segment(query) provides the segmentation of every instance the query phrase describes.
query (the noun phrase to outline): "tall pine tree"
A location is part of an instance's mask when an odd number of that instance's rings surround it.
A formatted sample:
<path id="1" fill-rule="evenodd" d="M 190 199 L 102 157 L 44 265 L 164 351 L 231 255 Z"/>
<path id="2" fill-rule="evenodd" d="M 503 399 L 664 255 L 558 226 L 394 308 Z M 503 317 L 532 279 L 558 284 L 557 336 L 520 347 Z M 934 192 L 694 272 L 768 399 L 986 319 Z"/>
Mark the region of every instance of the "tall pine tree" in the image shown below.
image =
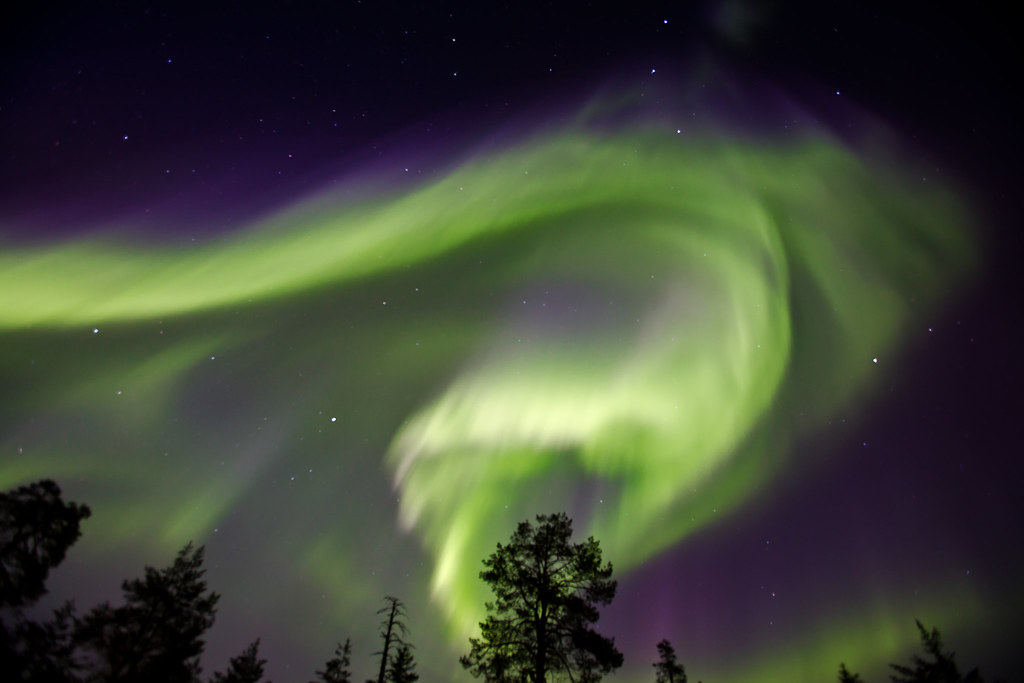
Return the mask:
<path id="1" fill-rule="evenodd" d="M 376 653 L 381 657 L 377 683 L 386 683 L 387 666 L 390 661 L 391 648 L 396 648 L 405 644 L 404 639 L 407 633 L 407 628 L 405 622 L 404 604 L 396 597 L 387 595 L 384 599 L 386 605 L 376 613 L 383 615 L 380 625 L 379 632 L 382 642 L 382 650 Z"/>
<path id="2" fill-rule="evenodd" d="M 200 673 L 199 659 L 205 644 L 202 636 L 213 625 L 218 594 L 207 592 L 203 566 L 204 549 L 189 543 L 179 552 L 172 566 L 159 570 L 146 566 L 144 578 L 125 581 L 122 585 L 125 603 L 117 608 L 103 602 L 76 624 L 75 640 L 90 663 L 90 679 L 113 683 L 144 681 L 151 683 L 193 683 Z"/>
<path id="3" fill-rule="evenodd" d="M 511 680 L 544 683 L 549 674 L 563 674 L 574 680 L 595 681 L 623 664 L 622 654 L 614 647 L 614 641 L 599 634 L 592 626 L 599 618 L 598 605 L 608 605 L 615 596 L 617 585 L 611 578 L 611 564 L 603 564 L 599 544 L 592 537 L 581 543 L 571 543 L 572 523 L 565 513 L 538 516 L 536 527 L 527 520 L 519 524 L 508 545 L 498 544 L 496 551 L 483 562 L 485 568 L 479 576 L 491 587 L 496 599 L 485 606 L 489 614 L 481 625 L 481 637 L 470 639 L 471 650 L 459 660 L 471 674 L 489 681 Z"/>

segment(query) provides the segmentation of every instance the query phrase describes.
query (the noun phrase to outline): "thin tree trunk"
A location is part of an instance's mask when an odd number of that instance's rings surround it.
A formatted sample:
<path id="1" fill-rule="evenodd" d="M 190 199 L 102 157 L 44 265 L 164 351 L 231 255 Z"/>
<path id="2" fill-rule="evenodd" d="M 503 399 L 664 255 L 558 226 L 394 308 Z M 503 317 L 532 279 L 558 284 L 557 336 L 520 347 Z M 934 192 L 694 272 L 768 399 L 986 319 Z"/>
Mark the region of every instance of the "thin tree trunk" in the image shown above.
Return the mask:
<path id="1" fill-rule="evenodd" d="M 388 654 L 394 621 L 395 615 L 397 608 L 397 600 L 392 605 L 391 611 L 389 615 L 387 629 L 385 633 L 384 642 L 381 655 L 381 663 L 379 672 L 378 683 L 384 683 L 385 679 L 386 667 L 388 659 Z"/>

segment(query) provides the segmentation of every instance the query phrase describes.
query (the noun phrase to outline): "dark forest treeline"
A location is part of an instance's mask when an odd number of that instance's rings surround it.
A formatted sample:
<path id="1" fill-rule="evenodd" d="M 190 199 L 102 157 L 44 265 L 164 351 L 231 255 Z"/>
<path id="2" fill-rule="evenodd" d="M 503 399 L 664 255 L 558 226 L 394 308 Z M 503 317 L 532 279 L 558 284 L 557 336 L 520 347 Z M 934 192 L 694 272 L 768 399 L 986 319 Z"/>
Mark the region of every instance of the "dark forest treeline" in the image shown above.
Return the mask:
<path id="1" fill-rule="evenodd" d="M 205 632 L 213 625 L 219 595 L 207 589 L 203 570 L 204 548 L 186 544 L 166 569 L 145 568 L 143 577 L 122 582 L 123 604 L 115 607 L 103 602 L 79 617 L 73 602 L 66 602 L 45 621 L 30 620 L 23 612 L 43 597 L 49 572 L 62 562 L 69 547 L 81 536 L 80 523 L 91 515 L 88 506 L 62 501 L 59 486 L 46 479 L 0 495 L 0 681 L 38 681 L 50 683 L 199 683 Z M 572 521 L 562 513 L 538 516 L 536 525 L 522 521 L 509 541 L 484 560 L 480 578 L 491 587 L 495 600 L 485 604 L 488 615 L 460 662 L 473 676 L 498 683 L 544 683 L 552 675 L 583 683 L 595 683 L 622 666 L 623 658 L 613 641 L 594 630 L 601 606 L 611 603 L 617 590 L 610 563 L 603 563 L 599 543 L 592 537 L 581 543 L 571 543 Z M 419 679 L 402 601 L 386 595 L 379 617 L 376 675 L 365 683 L 414 683 Z M 961 676 L 953 654 L 944 650 L 939 632 L 917 623 L 925 656 L 913 656 L 910 665 L 891 664 L 893 683 L 983 683 L 977 668 Z M 207 679 L 213 683 L 257 683 L 262 681 L 264 665 L 257 638 L 222 671 Z M 688 677 L 669 640 L 663 640 L 656 645 L 655 683 L 686 683 Z M 310 683 L 351 683 L 351 641 L 347 638 Z M 840 663 L 838 679 L 841 683 L 865 682 Z"/>
<path id="2" fill-rule="evenodd" d="M 62 562 L 69 547 L 81 536 L 80 523 L 92 514 L 87 506 L 63 501 L 58 485 L 46 479 L 0 495 L 0 681 L 34 681 L 52 683 L 196 683 L 200 680 L 204 635 L 214 622 L 219 595 L 207 589 L 203 569 L 204 548 L 186 544 L 166 569 L 145 568 L 143 577 L 122 582 L 123 604 L 117 607 L 104 602 L 80 616 L 71 600 L 63 604 L 45 621 L 34 621 L 24 613 L 44 595 L 48 573 Z M 400 600 L 387 596 L 381 628 L 382 642 L 378 676 L 367 683 L 415 683 L 418 677 Z M 240 655 L 232 658 L 226 671 L 213 673 L 210 683 L 256 683 L 263 680 L 264 659 L 259 657 L 259 639 L 254 640 Z M 347 640 L 316 675 L 316 682 L 349 683 L 350 644 Z"/>

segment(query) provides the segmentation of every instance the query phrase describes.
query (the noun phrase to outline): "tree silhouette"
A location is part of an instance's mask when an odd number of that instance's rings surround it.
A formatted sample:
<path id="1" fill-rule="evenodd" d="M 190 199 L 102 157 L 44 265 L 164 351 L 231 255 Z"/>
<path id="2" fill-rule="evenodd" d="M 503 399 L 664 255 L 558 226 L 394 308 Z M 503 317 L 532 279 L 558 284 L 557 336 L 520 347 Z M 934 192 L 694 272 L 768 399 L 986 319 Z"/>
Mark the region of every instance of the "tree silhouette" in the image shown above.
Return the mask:
<path id="1" fill-rule="evenodd" d="M 62 562 L 68 549 L 80 536 L 80 522 L 91 515 L 88 506 L 62 501 L 60 487 L 51 480 L 43 480 L 0 494 L 0 670 L 11 680 L 35 680 L 58 681 L 68 680 L 77 667 L 71 640 L 74 607 L 69 603 L 54 611 L 51 621 L 37 623 L 25 617 L 21 609 L 30 606 L 46 593 L 45 583 L 51 570 Z"/>
<path id="2" fill-rule="evenodd" d="M 407 628 L 404 622 L 405 615 L 403 603 L 397 598 L 393 596 L 385 596 L 384 600 L 386 604 L 382 609 L 378 610 L 377 614 L 384 615 L 381 622 L 379 632 L 383 642 L 382 650 L 373 654 L 379 654 L 381 658 L 377 683 L 385 683 L 387 671 L 387 666 L 390 660 L 390 650 L 392 646 L 400 646 L 405 644 L 404 639 L 407 633 Z"/>
<path id="3" fill-rule="evenodd" d="M 844 663 L 840 663 L 838 678 L 840 683 L 863 683 L 863 682 L 858 673 L 850 673 L 847 669 Z"/>
<path id="4" fill-rule="evenodd" d="M 599 543 L 591 537 L 582 543 L 571 544 L 572 522 L 564 513 L 537 516 L 537 527 L 526 521 L 519 524 L 508 545 L 498 544 L 495 552 L 483 562 L 485 569 L 479 575 L 495 593 L 495 602 L 484 604 L 489 614 L 481 625 L 481 638 L 470 638 L 471 650 L 459 660 L 471 674 L 489 681 L 529 681 L 543 683 L 549 673 L 565 673 L 574 681 L 599 681 L 602 675 L 622 666 L 623 657 L 612 641 L 590 628 L 600 618 L 597 606 L 610 604 L 618 586 L 611 578 L 611 563 L 602 566 Z"/>
<path id="5" fill-rule="evenodd" d="M 325 666 L 325 669 L 316 671 L 317 680 L 310 683 L 350 683 L 351 679 L 351 673 L 349 669 L 350 663 L 351 650 L 350 639 L 347 638 L 343 646 L 339 642 L 335 652 L 335 657 L 328 661 Z"/>
<path id="6" fill-rule="evenodd" d="M 652 664 L 656 671 L 656 683 L 687 683 L 687 678 L 683 665 L 678 663 L 674 649 L 667 639 L 663 639 L 656 645 L 659 655 L 659 661 Z"/>
<path id="7" fill-rule="evenodd" d="M 929 632 L 919 620 L 915 620 L 926 653 L 931 656 L 931 660 L 927 660 L 917 655 L 912 656 L 912 666 L 889 664 L 895 673 L 890 676 L 892 683 L 984 683 L 977 667 L 964 676 L 961 675 L 955 662 L 954 652 L 944 652 L 940 634 L 938 630 L 934 628 Z M 838 680 L 842 683 L 864 683 L 858 674 L 849 672 L 844 663 L 840 663 Z"/>
<path id="8" fill-rule="evenodd" d="M 92 514 L 87 506 L 74 503 L 63 503 L 59 486 L 51 480 L 43 480 L 0 495 L 0 607 L 21 607 L 33 604 L 46 593 L 45 584 L 50 570 L 62 562 L 68 549 L 80 536 L 80 522 Z"/>
<path id="9" fill-rule="evenodd" d="M 76 673 L 81 669 L 72 638 L 74 620 L 72 603 L 69 601 L 54 611 L 51 620 L 40 623 L 19 617 L 12 630 L 8 633 L 3 655 L 0 659 L 0 671 L 9 677 L 4 680 L 41 681 L 56 683 L 77 681 Z"/>
<path id="10" fill-rule="evenodd" d="M 239 656 L 231 658 L 229 668 L 225 674 L 215 673 L 211 683 L 257 683 L 262 679 L 264 666 L 267 660 L 258 658 L 259 639 L 257 639 Z"/>
<path id="11" fill-rule="evenodd" d="M 391 683 L 414 683 L 419 679 L 419 675 L 415 671 L 415 663 L 410 646 L 406 644 L 402 644 L 398 648 L 390 663 L 386 678 Z"/>
<path id="12" fill-rule="evenodd" d="M 912 656 L 913 667 L 895 664 L 889 664 L 896 673 L 890 676 L 893 683 L 981 683 L 982 679 L 977 669 L 970 671 L 966 677 L 962 677 L 955 662 L 954 652 L 944 652 L 939 631 L 935 627 L 929 632 L 918 619 L 914 621 L 920 633 L 923 647 L 933 660 L 929 661 L 917 655 Z"/>
<path id="13" fill-rule="evenodd" d="M 202 566 L 204 550 L 189 543 L 179 552 L 172 566 L 161 570 L 146 566 L 144 578 L 122 582 L 125 604 L 115 608 L 105 603 L 94 608 L 75 627 L 75 641 L 86 653 L 92 674 L 90 679 L 108 682 L 147 681 L 154 683 L 192 683 L 200 673 L 199 658 L 205 645 L 201 635 L 213 625 L 218 594 L 206 591 Z"/>

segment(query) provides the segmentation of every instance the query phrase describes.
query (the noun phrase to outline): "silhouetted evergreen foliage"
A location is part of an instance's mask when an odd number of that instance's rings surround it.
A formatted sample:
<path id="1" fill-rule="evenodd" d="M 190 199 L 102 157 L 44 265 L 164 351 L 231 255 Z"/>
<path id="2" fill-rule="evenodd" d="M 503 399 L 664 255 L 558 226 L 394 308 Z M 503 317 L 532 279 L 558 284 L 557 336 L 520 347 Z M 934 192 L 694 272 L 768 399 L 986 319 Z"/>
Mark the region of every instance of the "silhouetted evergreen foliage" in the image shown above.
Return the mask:
<path id="1" fill-rule="evenodd" d="M 316 671 L 317 680 L 310 683 L 351 683 L 351 673 L 348 667 L 350 666 L 351 648 L 350 639 L 346 639 L 344 645 L 339 643 L 335 651 L 335 657 L 327 662 L 324 669 Z"/>
<path id="2" fill-rule="evenodd" d="M 53 611 L 51 619 L 35 623 L 22 613 L 46 593 L 45 581 L 80 535 L 80 522 L 91 515 L 88 506 L 62 502 L 59 486 L 46 479 L 0 495 L 0 681 L 42 681 L 49 683 L 198 683 L 204 634 L 213 624 L 219 595 L 207 590 L 202 565 L 205 548 L 186 544 L 169 567 L 159 570 L 146 566 L 143 578 L 123 581 L 124 605 L 100 604 L 79 620 L 70 601 Z M 598 606 L 610 604 L 617 590 L 610 563 L 603 565 L 599 543 L 591 537 L 582 543 L 571 543 L 571 519 L 563 513 L 537 516 L 537 525 L 520 522 L 508 545 L 498 544 L 479 575 L 494 591 L 495 601 L 484 604 L 489 614 L 481 625 L 481 638 L 470 638 L 471 651 L 459 660 L 474 676 L 501 683 L 543 683 L 549 675 L 579 683 L 595 683 L 623 663 L 613 641 L 592 629 L 599 617 Z M 893 683 L 984 683 L 976 668 L 961 676 L 953 652 L 944 651 L 939 631 L 916 622 L 926 656 L 913 655 L 910 666 L 891 664 Z M 404 606 L 398 598 L 386 596 L 379 631 L 383 643 L 378 678 L 366 683 L 415 683 L 419 678 L 407 633 Z M 240 655 L 231 659 L 226 673 L 215 673 L 210 683 L 259 683 L 267 660 L 258 657 L 258 638 Z M 657 683 L 687 683 L 686 673 L 668 640 L 658 642 L 659 661 L 654 663 Z M 347 638 L 312 683 L 350 683 L 351 643 Z M 864 683 L 841 662 L 838 675 L 839 683 Z"/>
<path id="3" fill-rule="evenodd" d="M 847 669 L 845 663 L 840 663 L 838 678 L 840 683 L 863 683 L 859 675 L 855 673 L 851 674 Z"/>
<path id="4" fill-rule="evenodd" d="M 51 480 L 42 480 L 7 493 L 0 493 L 0 607 L 21 607 L 31 605 L 46 593 L 45 584 L 50 570 L 62 562 L 68 549 L 80 536 L 80 522 L 92 514 L 86 505 L 62 502 L 60 487 Z"/>
<path id="5" fill-rule="evenodd" d="M 54 611 L 51 620 L 40 623 L 19 616 L 14 623 L 7 642 L 11 648 L 0 663 L 0 680 L 43 681 L 54 683 L 77 681 L 76 673 L 81 669 L 76 653 L 72 637 L 74 624 L 73 605 L 70 601 Z"/>
<path id="6" fill-rule="evenodd" d="M 146 566 L 144 577 L 122 583 L 126 603 L 117 608 L 103 602 L 79 620 L 70 601 L 54 611 L 51 620 L 38 622 L 27 619 L 21 611 L 46 593 L 45 583 L 51 569 L 57 566 L 80 535 L 80 521 L 91 516 L 88 506 L 62 502 L 60 488 L 53 481 L 45 480 L 0 494 L 0 681 L 99 682 L 195 683 L 200 672 L 199 658 L 204 646 L 202 636 L 213 624 L 218 595 L 207 591 L 202 566 L 204 550 L 186 544 L 170 567 L 160 570 Z M 257 658 L 258 640 L 241 656 L 233 659 L 228 674 L 216 674 L 214 681 L 258 681 L 265 661 Z"/>
<path id="7" fill-rule="evenodd" d="M 920 621 L 916 620 L 916 625 L 920 633 L 924 650 L 932 659 L 925 659 L 917 655 L 912 656 L 913 667 L 895 664 L 890 665 L 895 672 L 890 679 L 895 683 L 981 683 L 982 679 L 977 669 L 972 670 L 965 676 L 960 675 L 953 652 L 944 652 L 939 631 L 935 627 L 929 632 Z"/>
<path id="8" fill-rule="evenodd" d="M 404 639 L 407 634 L 407 628 L 404 622 L 405 615 L 403 603 L 397 598 L 393 596 L 385 596 L 384 600 L 386 605 L 376 613 L 383 616 L 379 629 L 379 634 L 383 642 L 382 650 L 374 654 L 381 657 L 377 683 L 385 683 L 390 657 L 391 648 L 405 645 Z"/>
<path id="9" fill-rule="evenodd" d="M 414 683 L 419 679 L 419 675 L 415 671 L 416 666 L 410 646 L 406 644 L 402 644 L 397 649 L 391 660 L 386 676 L 386 680 L 391 683 Z"/>
<path id="10" fill-rule="evenodd" d="M 984 683 L 977 667 L 962 677 L 955 662 L 954 652 L 944 652 L 940 634 L 938 630 L 934 628 L 929 632 L 918 619 L 914 621 L 920 633 L 924 650 L 932 658 L 926 659 L 918 655 L 912 655 L 912 666 L 897 664 L 889 664 L 895 673 L 889 677 L 895 683 Z M 840 683 L 864 683 L 858 674 L 849 672 L 844 663 L 840 663 L 839 678 Z"/>
<path id="11" fill-rule="evenodd" d="M 259 638 L 247 647 L 241 655 L 231 658 L 228 670 L 223 674 L 216 672 L 211 683 L 257 683 L 262 679 L 264 667 L 266 660 L 258 657 Z"/>
<path id="12" fill-rule="evenodd" d="M 69 680 L 76 667 L 71 639 L 74 607 L 69 603 L 54 611 L 51 621 L 37 623 L 25 617 L 21 609 L 30 606 L 46 593 L 45 583 L 51 570 L 62 562 L 68 550 L 80 536 L 80 522 L 91 515 L 88 506 L 62 501 L 60 487 L 52 480 L 43 480 L 0 494 L 0 669 L 6 680 L 36 680 L 59 681 Z"/>
<path id="13" fill-rule="evenodd" d="M 146 566 L 144 578 L 125 581 L 122 587 L 126 604 L 116 608 L 104 603 L 92 609 L 75 627 L 75 640 L 87 657 L 90 680 L 110 682 L 147 681 L 151 683 L 192 683 L 200 673 L 199 659 L 204 647 L 203 635 L 213 624 L 219 595 L 207 591 L 202 566 L 204 550 L 189 543 L 179 552 L 172 566 L 161 570 Z"/>
<path id="14" fill-rule="evenodd" d="M 687 679 L 685 669 L 682 664 L 678 663 L 674 649 L 667 639 L 663 639 L 656 645 L 659 655 L 659 660 L 652 665 L 656 671 L 656 683 L 686 683 Z"/>
<path id="15" fill-rule="evenodd" d="M 459 662 L 475 676 L 490 681 L 529 681 L 543 683 L 549 673 L 565 673 L 574 681 L 599 681 L 601 676 L 621 666 L 623 658 L 612 641 L 590 628 L 600 618 L 597 606 L 610 604 L 615 595 L 618 583 L 611 579 L 611 563 L 603 565 L 599 543 L 591 537 L 582 543 L 571 544 L 572 522 L 564 513 L 537 516 L 537 527 L 526 521 L 519 524 L 508 545 L 498 544 L 495 552 L 483 562 L 485 568 L 479 576 L 492 588 L 496 600 L 485 605 L 489 614 L 481 625 L 481 638 L 470 638 L 471 650 Z"/>

